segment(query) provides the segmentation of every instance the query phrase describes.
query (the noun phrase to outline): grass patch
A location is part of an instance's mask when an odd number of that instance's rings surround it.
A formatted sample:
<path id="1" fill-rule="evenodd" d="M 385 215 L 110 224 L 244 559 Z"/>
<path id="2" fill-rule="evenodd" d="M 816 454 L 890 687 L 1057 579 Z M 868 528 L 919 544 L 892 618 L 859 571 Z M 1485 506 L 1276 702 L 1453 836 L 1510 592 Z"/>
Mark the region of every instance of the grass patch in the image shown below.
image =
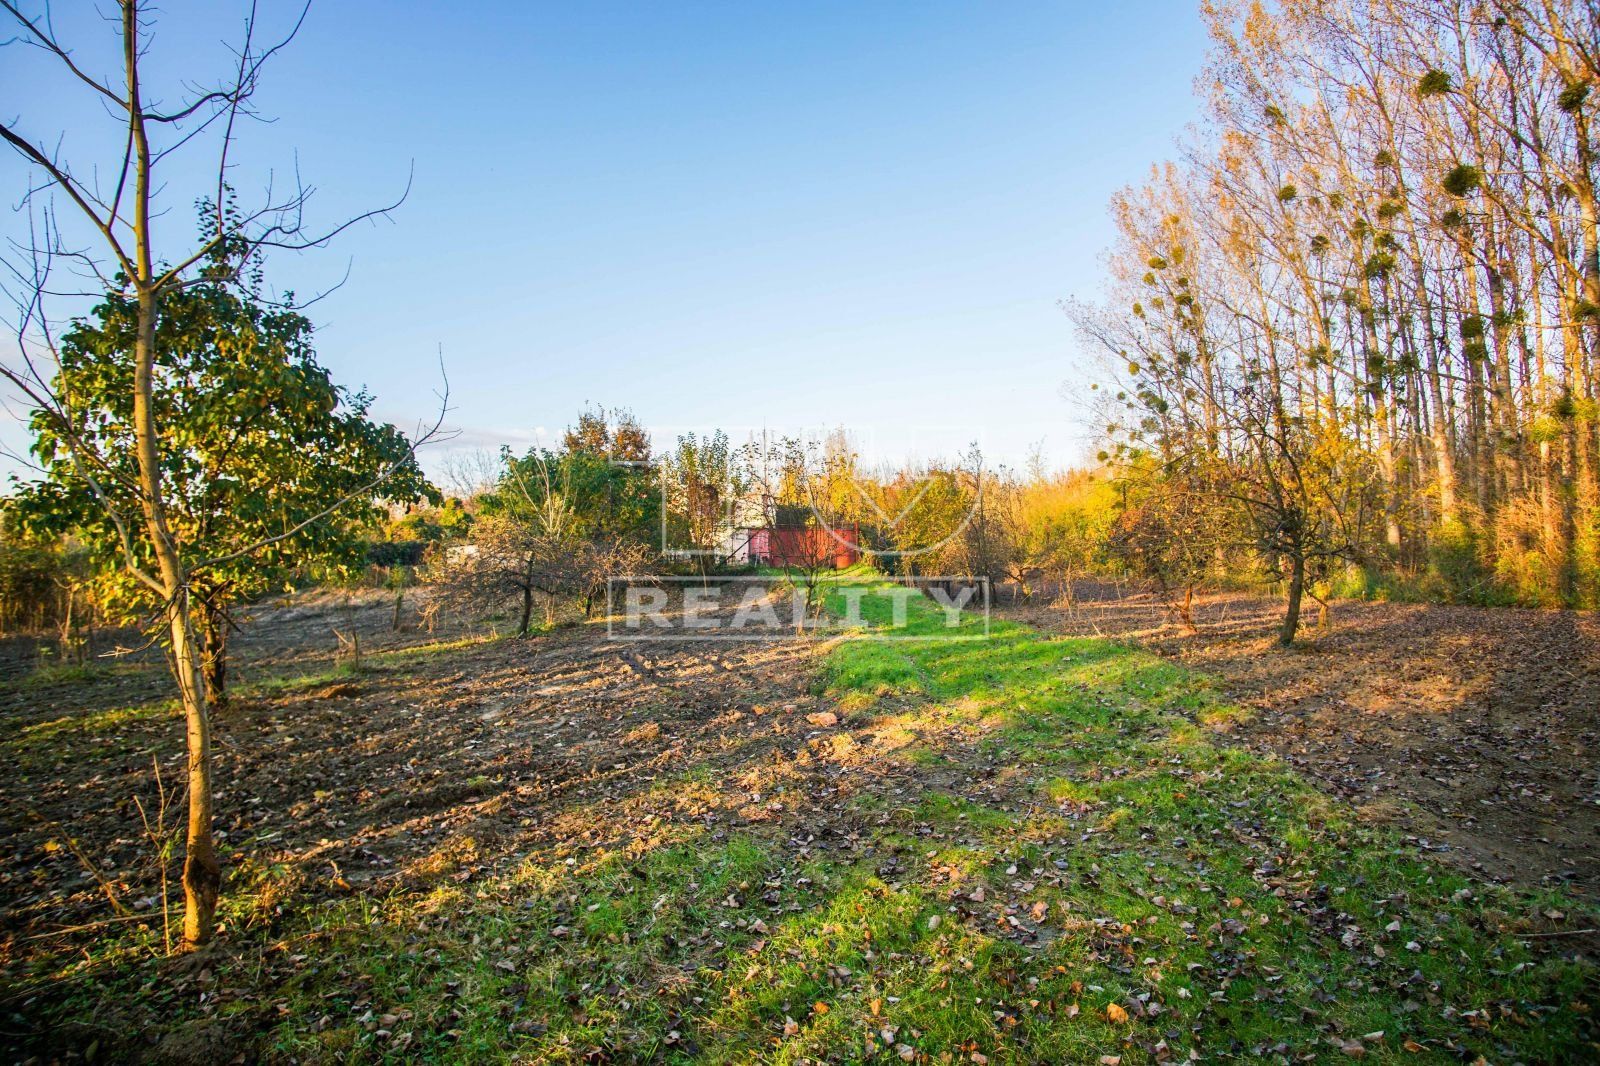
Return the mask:
<path id="1" fill-rule="evenodd" d="M 232 686 L 231 695 L 242 697 L 268 698 L 286 696 L 344 681 L 349 681 L 359 678 L 365 672 L 365 667 L 358 667 L 347 661 L 322 670 L 294 675 L 264 677 Z"/>
<path id="2" fill-rule="evenodd" d="M 135 739 L 123 731 L 168 717 L 178 718 L 179 710 L 176 700 L 166 699 L 145 703 L 61 716 L 21 726 L 0 740 L 0 752 L 25 772 L 36 772 L 64 758 L 84 757 L 87 745 L 102 756 L 130 752 L 137 746 Z"/>
<path id="3" fill-rule="evenodd" d="M 990 969 L 1003 958 L 1029 990 L 1020 1006 L 1013 982 L 986 990 L 1018 1019 L 999 1030 L 972 1018 L 961 1035 L 992 1061 L 1094 1061 L 1101 1054 L 1123 1055 L 1126 1062 L 1205 1054 L 1393 1055 L 1416 1051 L 1552 1062 L 1593 1053 L 1591 966 L 1536 952 L 1536 942 L 1516 935 L 1544 927 L 1546 913 L 1571 911 L 1570 901 L 1485 888 L 1417 855 L 1393 834 L 1367 826 L 1279 764 L 1212 743 L 1201 726 L 1238 714 L 1190 672 L 1146 653 L 1100 640 L 1050 640 L 1001 622 L 986 642 L 947 641 L 932 605 L 912 604 L 911 629 L 929 640 L 840 646 L 827 667 L 827 685 L 838 694 L 870 689 L 887 677 L 913 679 L 929 704 L 923 715 L 982 711 L 987 732 L 975 747 L 989 765 L 1041 769 L 1023 776 L 1046 813 L 987 812 L 962 821 L 967 851 L 1013 873 L 979 904 L 962 895 L 967 929 L 998 920 L 1002 934 L 986 944 Z M 930 824 L 949 824 L 962 808 L 931 794 L 918 811 Z M 1066 1027 L 1041 1023 L 1026 1007 L 1058 1015 L 1069 999 L 1076 1012 Z M 935 1019 L 913 1010 L 904 1022 L 912 1032 L 939 1033 Z M 1006 923 L 1019 916 L 1029 935 L 1006 935 Z"/>
<path id="4" fill-rule="evenodd" d="M 7 686 L 22 691 L 27 691 L 59 686 L 76 686 L 94 682 L 115 672 L 112 665 L 94 662 L 79 663 L 52 663 L 38 666 Z"/>
<path id="5" fill-rule="evenodd" d="M 367 653 L 363 658 L 375 665 L 399 665 L 434 656 L 510 638 L 504 636 L 471 635 L 452 640 L 437 641 L 390 650 Z"/>

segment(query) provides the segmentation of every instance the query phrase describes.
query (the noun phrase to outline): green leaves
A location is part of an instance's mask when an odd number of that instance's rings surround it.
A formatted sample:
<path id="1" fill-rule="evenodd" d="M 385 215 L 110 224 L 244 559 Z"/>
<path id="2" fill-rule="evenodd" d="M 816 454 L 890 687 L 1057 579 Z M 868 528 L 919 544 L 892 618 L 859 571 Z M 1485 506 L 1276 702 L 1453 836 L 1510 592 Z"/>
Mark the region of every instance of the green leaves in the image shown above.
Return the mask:
<path id="1" fill-rule="evenodd" d="M 1364 271 L 1367 277 L 1374 279 L 1381 278 L 1392 272 L 1396 264 L 1395 256 L 1386 252 L 1377 252 L 1369 257 L 1364 266 Z"/>
<path id="2" fill-rule="evenodd" d="M 505 476 L 494 495 L 485 501 L 487 511 L 519 515 L 530 508 L 542 507 L 549 493 L 560 495 L 572 512 L 572 536 L 602 539 L 645 538 L 660 526 L 660 494 L 658 481 L 651 467 L 624 465 L 605 454 L 574 443 L 574 435 L 569 432 L 564 452 L 532 451 L 522 457 L 508 457 Z M 648 452 L 641 459 L 629 462 L 648 462 Z"/>
<path id="3" fill-rule="evenodd" d="M 209 281 L 163 295 L 156 337 L 154 400 L 163 485 L 174 533 L 187 564 L 240 551 L 259 541 L 310 523 L 266 550 L 253 552 L 199 575 L 195 586 L 205 596 L 246 599 L 286 583 L 297 569 L 312 566 L 337 570 L 361 564 L 361 527 L 382 514 L 377 497 L 409 502 L 437 496 L 416 465 L 403 432 L 367 418 L 372 397 L 339 388 L 315 356 L 312 323 L 298 312 L 266 304 L 249 291 Z M 137 310 L 133 300 L 113 292 L 64 334 L 54 393 L 71 399 L 67 423 L 35 411 L 33 452 L 47 473 L 43 481 L 23 488 L 15 504 L 20 525 L 39 535 L 72 533 L 89 547 L 106 605 L 113 613 L 133 617 L 150 608 L 149 592 L 126 572 L 122 536 L 63 443 L 75 437 L 111 504 L 124 516 L 139 515 L 132 429 L 133 349 Z M 140 521 L 128 522 L 134 559 L 147 563 L 152 554 Z M 317 520 L 321 512 L 352 492 L 356 498 L 333 514 Z"/>
<path id="4" fill-rule="evenodd" d="M 1583 105 L 1589 97 L 1592 86 L 1588 81 L 1577 81 L 1566 86 L 1557 97 L 1557 106 L 1564 112 L 1575 115 L 1581 110 Z"/>

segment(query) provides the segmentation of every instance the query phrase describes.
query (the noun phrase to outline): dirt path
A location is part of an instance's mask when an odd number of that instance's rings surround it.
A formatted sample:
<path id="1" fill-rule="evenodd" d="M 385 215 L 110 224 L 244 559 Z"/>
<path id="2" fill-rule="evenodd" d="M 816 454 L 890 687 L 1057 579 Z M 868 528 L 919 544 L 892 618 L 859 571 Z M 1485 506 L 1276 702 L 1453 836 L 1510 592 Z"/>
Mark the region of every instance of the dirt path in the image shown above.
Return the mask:
<path id="1" fill-rule="evenodd" d="M 1211 673 L 1226 693 L 1255 713 L 1232 727 L 1242 743 L 1283 757 L 1334 794 L 1363 806 L 1374 817 L 1395 818 L 1423 847 L 1435 849 L 1495 880 L 1557 886 L 1592 898 L 1600 893 L 1600 622 L 1591 613 L 1350 602 L 1334 603 L 1327 628 L 1319 628 L 1313 611 L 1301 646 L 1283 651 L 1272 643 L 1282 604 L 1274 599 L 1234 593 L 1197 597 L 1193 613 L 1200 632 L 1187 635 L 1150 594 L 1106 583 L 1081 583 L 1070 602 L 1002 608 L 1000 613 L 1054 632 L 1130 640 Z"/>

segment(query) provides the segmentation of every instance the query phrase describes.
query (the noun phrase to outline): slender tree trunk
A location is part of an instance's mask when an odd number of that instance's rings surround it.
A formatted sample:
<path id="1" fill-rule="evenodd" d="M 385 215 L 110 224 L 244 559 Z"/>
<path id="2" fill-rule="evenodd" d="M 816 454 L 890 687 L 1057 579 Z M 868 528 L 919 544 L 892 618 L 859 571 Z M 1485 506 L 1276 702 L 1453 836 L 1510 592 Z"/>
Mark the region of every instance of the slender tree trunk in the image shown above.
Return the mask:
<path id="1" fill-rule="evenodd" d="M 209 942 L 214 930 L 214 916 L 221 883 L 221 869 L 213 838 L 213 808 L 209 720 L 200 650 L 197 640 L 187 573 L 168 525 L 162 494 L 157 436 L 153 412 L 153 365 L 158 304 L 154 292 L 139 292 L 139 320 L 135 345 L 134 432 L 139 470 L 142 509 L 165 597 L 174 676 L 178 686 L 186 724 L 188 807 L 183 885 L 185 894 L 184 945 L 193 948 Z"/>
<path id="2" fill-rule="evenodd" d="M 1291 554 L 1291 571 L 1285 615 L 1280 628 L 1278 643 L 1282 646 L 1287 647 L 1293 644 L 1298 628 L 1305 582 L 1305 561 L 1303 555 L 1298 552 Z"/>
<path id="3" fill-rule="evenodd" d="M 1562 324 L 1563 354 L 1566 365 L 1566 378 L 1561 387 L 1561 463 L 1563 478 L 1559 496 L 1560 510 L 1562 559 L 1559 575 L 1559 588 L 1562 604 L 1575 607 L 1578 595 L 1579 511 L 1584 485 L 1590 475 L 1588 450 L 1576 401 L 1583 395 L 1581 375 L 1584 347 L 1579 280 L 1574 276 L 1564 280 L 1563 300 L 1565 313 Z"/>
<path id="4" fill-rule="evenodd" d="M 1378 466 L 1383 486 L 1383 509 L 1386 544 L 1398 554 L 1402 544 L 1402 533 L 1399 519 L 1398 496 L 1398 471 L 1399 465 L 1394 453 L 1389 422 L 1390 414 L 1386 402 L 1378 402 L 1376 413 L 1375 426 L 1377 433 Z"/>
<path id="5" fill-rule="evenodd" d="M 1579 108 L 1574 114 L 1580 158 L 1578 197 L 1580 209 L 1579 229 L 1582 248 L 1582 287 L 1588 343 L 1579 343 L 1573 377 L 1576 464 L 1574 472 L 1576 545 L 1584 557 L 1584 573 L 1574 575 L 1573 606 L 1591 605 L 1600 581 L 1596 573 L 1597 527 L 1600 523 L 1600 465 L 1595 454 L 1597 428 L 1594 407 L 1594 376 L 1600 361 L 1600 305 L 1600 208 L 1597 204 L 1593 176 L 1596 163 L 1587 119 Z"/>
<path id="6" fill-rule="evenodd" d="M 172 610 L 171 630 L 175 670 L 178 674 L 186 721 L 187 773 L 189 794 L 185 861 L 183 871 L 185 902 L 183 938 L 186 947 L 200 947 L 212 938 L 215 926 L 215 911 L 221 887 L 221 867 L 213 836 L 213 804 L 210 724 L 186 591 L 179 591 L 179 602 Z"/>
<path id="7" fill-rule="evenodd" d="M 518 633 L 518 637 L 526 637 L 530 631 L 533 602 L 532 564 L 530 560 L 525 578 L 521 588 L 522 595 L 521 612 Z"/>
<path id="8" fill-rule="evenodd" d="M 1427 349 L 1422 363 L 1425 369 L 1426 397 L 1432 402 L 1432 416 L 1428 424 L 1434 456 L 1441 523 L 1449 526 L 1457 520 L 1457 475 L 1450 428 L 1449 413 L 1442 385 L 1436 335 L 1430 324 L 1425 341 Z M 1410 348 L 1409 333 L 1405 341 Z"/>
<path id="9" fill-rule="evenodd" d="M 1498 438 L 1494 455 L 1498 486 L 1502 495 L 1510 499 L 1523 489 L 1522 452 L 1519 428 L 1516 419 L 1515 396 L 1512 381 L 1512 359 L 1502 255 L 1491 225 L 1487 238 L 1489 257 L 1485 264 L 1493 366 L 1495 423 Z"/>
<path id="10" fill-rule="evenodd" d="M 227 688 L 227 620 L 221 611 L 207 605 L 202 608 L 201 627 L 203 680 L 206 699 L 211 707 L 220 707 L 226 705 L 229 698 Z"/>
<path id="11" fill-rule="evenodd" d="M 1381 379 L 1375 383 L 1372 398 L 1374 410 L 1374 427 L 1377 439 L 1377 458 L 1382 487 L 1382 503 L 1385 531 L 1385 543 L 1398 554 L 1402 541 L 1398 497 L 1398 464 L 1394 452 L 1389 421 L 1390 388 L 1388 382 Z M 1358 289 L 1361 301 L 1358 313 L 1362 327 L 1363 355 L 1367 358 L 1382 354 L 1376 327 L 1376 307 L 1369 282 L 1364 273 L 1358 273 Z"/>
<path id="12" fill-rule="evenodd" d="M 70 662 L 81 663 L 84 658 L 81 647 L 74 637 L 75 586 L 68 584 L 66 588 L 66 597 L 64 614 L 59 627 L 60 656 L 63 663 Z"/>
<path id="13" fill-rule="evenodd" d="M 183 881 L 185 897 L 183 944 L 191 948 L 206 944 L 213 935 L 215 910 L 221 883 L 221 869 L 214 842 L 209 719 L 187 571 L 166 516 L 153 397 L 156 330 L 159 308 L 151 227 L 151 151 L 146 133 L 139 75 L 139 8 L 135 0 L 125 0 L 122 9 L 122 32 L 135 185 L 132 207 L 136 254 L 137 320 L 134 359 L 133 427 L 142 511 L 159 576 L 169 628 L 174 676 L 178 685 L 186 726 L 188 805 Z"/>

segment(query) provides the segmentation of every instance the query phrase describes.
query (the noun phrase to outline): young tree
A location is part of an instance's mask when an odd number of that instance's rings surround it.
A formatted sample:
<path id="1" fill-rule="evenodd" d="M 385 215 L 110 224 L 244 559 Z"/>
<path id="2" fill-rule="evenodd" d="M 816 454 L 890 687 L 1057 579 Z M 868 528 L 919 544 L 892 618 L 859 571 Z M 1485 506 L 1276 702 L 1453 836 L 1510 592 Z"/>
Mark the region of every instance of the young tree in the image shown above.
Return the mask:
<path id="1" fill-rule="evenodd" d="M 484 612 L 510 607 L 518 612 L 517 637 L 531 634 L 536 595 L 544 595 L 548 603 L 572 590 L 577 546 L 556 534 L 552 535 L 535 516 L 498 509 L 487 510 L 474 525 L 472 544 L 448 548 L 433 562 L 429 576 L 445 604 L 460 612 Z M 553 510 L 548 516 L 559 521 Z"/>
<path id="2" fill-rule="evenodd" d="M 964 538 L 977 502 L 976 492 L 980 484 L 973 472 L 945 463 L 935 463 L 924 469 L 900 471 L 880 487 L 882 513 L 896 516 L 892 537 L 893 551 L 897 552 L 901 573 L 908 575 L 934 575 L 961 572 L 962 565 L 958 560 L 964 548 Z"/>
<path id="3" fill-rule="evenodd" d="M 565 435 L 563 450 L 535 449 L 520 457 L 504 451 L 494 489 L 481 495 L 470 547 L 447 551 L 434 563 L 433 576 L 447 599 L 466 610 L 483 610 L 509 604 L 518 611 L 518 636 L 530 634 L 535 595 L 542 595 L 550 613 L 561 598 L 576 599 L 588 617 L 604 596 L 607 578 L 634 573 L 647 560 L 660 520 L 660 497 L 651 468 L 649 438 L 627 412 L 615 411 L 608 420 L 604 413 L 586 412 Z"/>
<path id="4" fill-rule="evenodd" d="M 1108 551 L 1133 574 L 1152 583 L 1173 618 L 1190 634 L 1197 631 L 1192 612 L 1193 594 L 1213 571 L 1219 549 L 1228 544 L 1228 512 L 1225 503 L 1201 470 L 1158 465 L 1148 459 L 1127 465 L 1122 482 L 1123 498 L 1109 532 Z"/>
<path id="5" fill-rule="evenodd" d="M 726 434 L 720 430 L 702 437 L 690 433 L 680 437 L 674 450 L 663 459 L 661 476 L 664 480 L 663 497 L 667 511 L 665 520 L 671 542 L 693 551 L 716 551 L 718 536 L 726 527 L 730 506 L 747 489 L 740 475 L 740 464 Z"/>
<path id="6" fill-rule="evenodd" d="M 1027 576 L 1024 545 L 1015 522 L 1008 519 L 1016 501 L 1014 486 L 1004 472 L 984 471 L 981 451 L 974 445 L 962 459 L 958 472 L 971 501 L 957 531 L 944 555 L 942 566 L 948 575 L 980 577 L 991 592 L 1013 575 L 1025 585 Z"/>
<path id="7" fill-rule="evenodd" d="M 168 530 L 187 550 L 218 561 L 205 569 L 191 569 L 190 594 L 196 606 L 205 697 L 213 706 L 227 702 L 227 648 L 231 606 L 254 599 L 309 567 L 353 571 L 364 563 L 365 542 L 358 532 L 383 516 L 372 487 L 389 500 L 406 503 L 438 498 L 413 459 L 412 445 L 398 429 L 369 420 L 370 396 L 341 389 L 316 361 L 310 320 L 295 310 L 271 307 L 254 290 L 231 283 L 222 270 L 162 296 L 152 366 L 166 386 L 151 396 Z M 121 536 L 110 515 L 137 511 L 137 473 L 131 417 L 137 308 L 126 294 L 109 293 L 88 319 L 73 322 L 60 338 L 58 369 L 49 389 L 74 401 L 61 411 L 36 410 L 32 424 L 43 479 L 19 486 L 14 510 L 35 534 L 74 535 L 89 549 L 105 607 L 131 621 L 163 605 L 126 567 Z M 100 499 L 77 463 L 74 446 L 101 458 Z M 142 537 L 132 544 L 136 564 L 152 570 L 152 544 Z M 328 502 L 353 495 L 348 505 L 334 515 L 322 515 Z M 258 551 L 241 550 L 269 539 Z"/>
<path id="8" fill-rule="evenodd" d="M 1020 547 L 1020 569 L 1011 576 L 1025 597 L 1031 594 L 1040 578 L 1062 595 L 1071 598 L 1073 578 L 1104 569 L 1117 500 L 1112 476 L 1104 470 L 1080 470 L 1049 474 L 1037 468 L 1007 495 L 1005 515 L 1013 530 L 1011 537 Z"/>
<path id="9" fill-rule="evenodd" d="M 213 555 L 185 540 L 173 513 L 177 500 L 166 475 L 164 411 L 168 382 L 158 370 L 160 322 L 168 300 L 183 290 L 215 282 L 219 256 L 236 277 L 265 248 L 316 248 L 371 212 L 320 232 L 304 224 L 310 190 L 300 184 L 282 195 L 269 190 L 259 208 L 230 211 L 227 195 L 238 127 L 253 116 L 252 101 L 266 63 L 291 42 L 305 13 L 280 40 L 263 45 L 252 9 L 228 72 L 217 82 L 189 71 L 170 105 L 161 103 L 147 63 L 154 22 L 145 0 L 119 0 L 109 25 L 116 38 L 115 73 L 99 75 L 72 45 L 57 38 L 47 12 L 29 14 L 14 0 L 0 0 L 0 10 L 11 24 L 6 48 L 36 50 L 62 85 L 37 84 L 32 99 L 42 103 L 62 96 L 66 85 L 88 97 L 102 114 L 102 158 L 69 160 L 56 149 L 62 138 L 32 116 L 0 122 L 0 140 L 14 150 L 32 174 L 23 199 L 28 232 L 12 244 L 21 254 L 7 259 L 6 290 L 17 297 L 20 363 L 0 370 L 57 435 L 55 448 L 93 495 L 120 548 L 124 567 L 158 605 L 186 723 L 188 811 L 184 863 L 184 943 L 192 948 L 211 939 L 222 872 L 212 834 L 211 733 L 205 683 L 196 584 L 228 565 L 258 557 L 354 503 L 368 499 L 406 460 L 388 464 L 372 478 L 295 523 Z M 60 359 L 53 307 L 62 292 L 73 298 L 70 279 L 51 274 L 62 263 L 97 293 L 125 300 L 132 354 L 118 408 L 125 413 L 132 463 L 121 464 L 79 433 L 78 396 L 55 392 L 49 361 Z M 167 236 L 166 201 L 196 169 L 193 157 L 210 152 L 211 223 L 197 242 Z M 241 498 L 269 499 L 278 486 L 256 480 Z M 58 202 L 76 222 L 65 235 L 59 226 Z M 183 90 L 210 81 L 216 89 Z"/>

